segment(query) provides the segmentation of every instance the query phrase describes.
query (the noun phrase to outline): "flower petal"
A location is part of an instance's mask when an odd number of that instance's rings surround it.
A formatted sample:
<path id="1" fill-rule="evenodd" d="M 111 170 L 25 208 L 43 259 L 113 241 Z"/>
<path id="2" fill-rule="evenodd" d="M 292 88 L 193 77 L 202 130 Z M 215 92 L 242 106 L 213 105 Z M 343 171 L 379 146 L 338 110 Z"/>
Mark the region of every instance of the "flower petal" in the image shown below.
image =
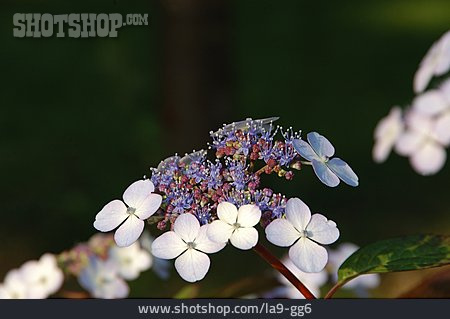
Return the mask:
<path id="1" fill-rule="evenodd" d="M 216 220 L 209 224 L 207 231 L 207 235 L 210 240 L 217 243 L 225 243 L 230 239 L 231 235 L 234 230 L 233 226 L 221 220 Z"/>
<path id="2" fill-rule="evenodd" d="M 127 213 L 127 209 L 125 205 L 122 201 L 118 200 L 114 200 L 109 203 L 105 205 L 101 211 L 97 214 L 95 219 L 94 226 L 98 230 L 104 232 L 110 231 L 114 229 L 118 226 L 129 216 Z"/>
<path id="3" fill-rule="evenodd" d="M 221 202 L 217 207 L 217 216 L 218 216 L 220 220 L 224 221 L 232 225 L 233 224 L 237 221 L 238 211 L 237 207 L 231 203 L 227 202 Z"/>
<path id="4" fill-rule="evenodd" d="M 260 221 L 261 217 L 261 211 L 258 206 L 254 205 L 244 205 L 239 208 L 238 213 L 237 222 L 243 227 L 252 227 L 256 225 Z"/>
<path id="5" fill-rule="evenodd" d="M 151 249 L 152 255 L 158 258 L 165 259 L 171 259 L 175 258 L 185 251 L 188 247 L 186 243 L 173 231 L 169 231 L 164 233 L 155 239 L 152 244 Z"/>
<path id="6" fill-rule="evenodd" d="M 135 208 L 139 208 L 142 203 L 154 190 L 154 186 L 151 181 L 147 179 L 148 180 L 140 180 L 135 182 L 128 187 L 125 191 L 123 195 L 124 202 L 129 206 Z"/>
<path id="7" fill-rule="evenodd" d="M 300 139 L 295 139 L 293 142 L 294 149 L 304 158 L 309 161 L 316 160 L 320 160 L 319 156 L 317 155 L 313 149 L 307 142 Z"/>
<path id="8" fill-rule="evenodd" d="M 435 75 L 439 76 L 445 74 L 450 68 L 450 32 L 448 31 L 439 39 L 440 47 L 440 59 L 437 61 L 436 66 L 434 71 Z"/>
<path id="9" fill-rule="evenodd" d="M 438 141 L 445 146 L 449 146 L 450 144 L 450 112 L 447 112 L 447 113 L 437 119 L 435 126 L 434 133 Z"/>
<path id="10" fill-rule="evenodd" d="M 359 181 L 358 177 L 347 163 L 339 158 L 334 158 L 329 161 L 326 164 L 331 170 L 334 174 L 338 176 L 343 182 L 351 186 L 355 187 L 359 185 Z"/>
<path id="11" fill-rule="evenodd" d="M 310 221 L 311 217 L 311 212 L 309 208 L 303 201 L 298 198 L 292 198 L 287 201 L 285 212 L 286 210 L 286 217 L 289 222 L 300 232 L 306 229 L 307 226 Z"/>
<path id="12" fill-rule="evenodd" d="M 114 237 L 116 244 L 120 247 L 125 247 L 129 246 L 135 242 L 139 237 L 142 233 L 144 228 L 145 222 L 141 220 L 137 217 L 133 215 L 129 215 L 129 217 L 116 231 Z"/>
<path id="13" fill-rule="evenodd" d="M 331 220 L 329 220 L 324 216 L 320 214 L 314 214 L 311 218 L 311 220 L 307 228 L 308 237 L 317 242 L 324 245 L 333 243 L 338 239 L 340 234 L 335 222 Z"/>
<path id="14" fill-rule="evenodd" d="M 335 154 L 335 149 L 333 145 L 331 144 L 327 138 L 323 136 L 316 132 L 310 132 L 312 133 L 308 133 L 307 138 L 310 144 L 313 149 L 318 155 L 319 157 L 324 158 L 331 157 Z"/>
<path id="15" fill-rule="evenodd" d="M 425 65 L 421 65 L 414 75 L 414 92 L 417 94 L 423 92 L 427 86 L 433 75 L 434 69 L 434 65 L 427 64 Z"/>
<path id="16" fill-rule="evenodd" d="M 300 234 L 289 221 L 283 218 L 280 218 L 273 221 L 266 227 L 265 231 L 267 239 L 273 244 L 282 247 L 287 247 L 292 245 L 296 240 L 300 238 Z"/>
<path id="17" fill-rule="evenodd" d="M 421 133 L 416 131 L 410 130 L 405 132 L 398 138 L 395 148 L 398 154 L 405 156 L 408 156 L 416 152 L 424 142 L 425 140 L 425 136 Z"/>
<path id="18" fill-rule="evenodd" d="M 151 194 L 142 202 L 141 202 L 140 206 L 136 208 L 135 215 L 136 215 L 141 219 L 143 220 L 148 218 L 156 212 L 159 208 L 162 202 L 162 196 L 158 194 Z"/>
<path id="19" fill-rule="evenodd" d="M 254 227 L 242 228 L 243 227 L 236 229 L 231 236 L 230 240 L 231 244 L 237 248 L 244 250 L 247 250 L 252 248 L 257 244 L 258 240 L 258 232 Z"/>
<path id="20" fill-rule="evenodd" d="M 436 143 L 431 142 L 427 142 L 426 144 L 410 157 L 411 164 L 417 173 L 424 175 L 431 175 L 436 173 L 441 170 L 445 163 L 446 159 L 446 153 L 444 148 Z"/>
<path id="21" fill-rule="evenodd" d="M 200 228 L 200 223 L 194 215 L 187 213 L 178 216 L 175 221 L 173 231 L 179 236 L 187 243 L 190 242 L 194 242 L 199 232 Z"/>
<path id="22" fill-rule="evenodd" d="M 180 276 L 186 281 L 191 282 L 195 282 L 200 280 L 204 278 L 208 271 L 210 266 L 210 260 L 208 256 L 204 253 L 193 249 L 189 249 L 175 260 L 175 267 Z"/>
<path id="23" fill-rule="evenodd" d="M 195 249 L 196 249 L 209 254 L 218 252 L 224 248 L 228 239 L 224 242 L 221 242 L 217 243 L 209 239 L 207 235 L 207 232 L 211 224 L 207 225 L 200 226 L 200 230 L 198 235 L 196 239 L 195 240 Z"/>
<path id="24" fill-rule="evenodd" d="M 289 256 L 292 261 L 300 270 L 304 272 L 311 273 L 319 272 L 324 269 L 328 259 L 328 255 L 326 249 L 314 242 L 307 238 L 303 237 L 289 249 Z"/>
<path id="25" fill-rule="evenodd" d="M 414 109 L 418 112 L 427 116 L 434 116 L 440 113 L 449 108 L 449 105 L 445 99 L 445 98 L 441 91 L 434 89 L 435 90 L 430 90 L 420 95 L 414 99 L 413 104 Z"/>
<path id="26" fill-rule="evenodd" d="M 316 175 L 319 179 L 321 182 L 330 187 L 335 187 L 339 185 L 340 181 L 338 177 L 330 170 L 324 162 L 320 161 L 313 160 L 312 163 L 313 169 Z"/>

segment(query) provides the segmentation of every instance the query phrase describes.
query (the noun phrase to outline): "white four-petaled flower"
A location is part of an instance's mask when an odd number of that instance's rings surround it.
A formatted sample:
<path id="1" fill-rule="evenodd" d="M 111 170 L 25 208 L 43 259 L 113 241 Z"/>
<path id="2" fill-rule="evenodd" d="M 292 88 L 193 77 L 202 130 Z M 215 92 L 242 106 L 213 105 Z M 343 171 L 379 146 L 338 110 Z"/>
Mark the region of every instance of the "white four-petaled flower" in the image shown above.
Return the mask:
<path id="1" fill-rule="evenodd" d="M 14 269 L 9 271 L 5 277 L 4 282 L 0 284 L 0 299 L 24 299 L 28 298 L 28 293 L 26 284 L 23 278 L 22 274 L 19 269 Z"/>
<path id="2" fill-rule="evenodd" d="M 115 233 L 114 238 L 118 246 L 123 247 L 129 246 L 137 240 L 143 231 L 145 223 L 144 221 L 156 212 L 159 208 L 163 198 L 158 194 L 154 194 L 154 184 L 149 180 L 139 180 L 128 187 L 123 194 L 123 202 L 120 200 L 114 200 L 109 203 L 96 215 L 96 219 L 93 226 L 98 230 L 104 232 L 110 231 L 121 225 Z"/>
<path id="3" fill-rule="evenodd" d="M 175 263 L 175 267 L 180 276 L 185 280 L 189 282 L 195 282 L 204 278 L 208 271 L 210 266 L 210 260 L 207 254 L 218 252 L 225 247 L 225 243 L 217 243 L 213 242 L 208 238 L 206 233 L 209 226 L 207 225 L 200 226 L 200 224 L 196 217 L 188 213 L 179 216 L 175 221 L 173 227 L 173 231 L 166 232 L 154 240 L 152 244 L 152 254 L 158 258 L 167 259 L 172 259 L 176 258 Z"/>
<path id="4" fill-rule="evenodd" d="M 244 250 L 252 249 L 258 243 L 258 231 L 253 227 L 260 221 L 261 215 L 261 210 L 255 205 L 243 205 L 238 210 L 236 206 L 228 202 L 221 202 L 217 208 L 217 215 L 219 219 L 214 221 L 209 225 L 207 233 L 208 237 L 213 241 L 219 243 L 226 243 L 230 239 L 231 244 L 237 248 Z"/>
<path id="5" fill-rule="evenodd" d="M 138 242 L 136 242 L 131 245 L 127 247 L 123 247 L 113 246 L 110 250 L 110 259 L 117 265 L 117 269 L 120 276 L 127 280 L 133 280 L 137 278 L 141 272 L 148 270 L 152 265 L 152 257 L 149 252 L 141 248 Z"/>
<path id="6" fill-rule="evenodd" d="M 296 139 L 292 142 L 295 149 L 302 157 L 311 162 L 315 173 L 320 180 L 326 185 L 330 187 L 335 187 L 340 184 L 340 179 L 347 184 L 354 187 L 358 186 L 359 182 L 357 176 L 347 163 L 339 158 L 329 158 L 335 155 L 335 149 L 328 139 L 316 132 L 310 132 L 307 136 L 308 143 L 300 139 Z"/>
<path id="7" fill-rule="evenodd" d="M 274 220 L 267 226 L 265 231 L 268 240 L 274 244 L 283 247 L 287 247 L 292 246 L 289 251 L 289 257 L 293 262 L 301 271 L 310 273 L 313 272 L 320 272 L 326 265 L 328 258 L 327 250 L 318 244 L 330 244 L 336 241 L 339 236 L 339 231 L 334 222 L 319 214 L 312 215 L 308 206 L 298 198 L 292 198 L 288 200 L 286 207 L 286 218 L 279 218 Z"/>
<path id="8" fill-rule="evenodd" d="M 407 129 L 401 134 L 397 141 L 395 148 L 398 154 L 409 157 L 412 167 L 419 173 L 423 175 L 429 175 L 434 174 L 440 170 L 444 165 L 447 157 L 444 146 L 447 146 L 450 141 L 446 141 L 446 133 L 450 128 L 450 126 L 440 131 L 435 118 L 417 111 L 415 108 L 411 108 L 405 117 L 405 121 Z"/>
<path id="9" fill-rule="evenodd" d="M 129 292 L 129 288 L 127 284 L 118 274 L 117 264 L 111 259 L 104 261 L 96 257 L 91 257 L 87 266 L 83 268 L 78 277 L 78 281 L 82 287 L 88 291 L 94 298 L 111 299 L 124 298 L 128 296 Z"/>
<path id="10" fill-rule="evenodd" d="M 62 270 L 58 268 L 56 257 L 51 254 L 45 254 L 37 261 L 34 260 L 24 263 L 20 269 L 22 276 L 27 288 L 28 299 L 43 299 L 53 294 L 59 290 L 64 280 L 64 276 Z"/>

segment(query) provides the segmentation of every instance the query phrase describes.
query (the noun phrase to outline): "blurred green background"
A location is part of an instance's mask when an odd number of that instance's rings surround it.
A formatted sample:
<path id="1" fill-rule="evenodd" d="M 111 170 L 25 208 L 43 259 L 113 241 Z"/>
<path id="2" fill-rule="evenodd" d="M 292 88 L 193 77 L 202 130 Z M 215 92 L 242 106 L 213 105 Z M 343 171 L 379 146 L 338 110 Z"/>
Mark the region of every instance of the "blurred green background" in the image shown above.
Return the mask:
<path id="1" fill-rule="evenodd" d="M 103 0 L 99 1 L 3 0 L 0 5 L 0 72 L 1 76 L 0 143 L 0 191 L 2 204 L 0 230 L 0 279 L 9 270 L 48 251 L 57 253 L 87 239 L 97 231 L 91 226 L 96 213 L 111 199 L 118 198 L 130 183 L 149 173 L 149 168 L 168 156 L 201 148 L 209 141 L 208 132 L 224 123 L 251 117 L 281 116 L 280 124 L 308 132 L 314 130 L 324 134 L 334 143 L 338 155 L 349 162 L 360 178 L 361 186 L 355 189 L 343 185 L 334 190 L 322 185 L 307 168 L 290 183 L 265 180 L 287 196 L 300 196 L 314 211 L 323 213 L 337 222 L 341 232 L 341 242 L 350 241 L 360 245 L 392 236 L 425 232 L 450 233 L 449 164 L 436 176 L 424 178 L 414 173 L 406 159 L 394 156 L 384 165 L 375 165 L 371 158 L 374 125 L 396 104 L 407 105 L 413 96 L 412 79 L 419 62 L 433 42 L 450 27 L 450 2 L 445 0 L 295 1 L 221 1 L 199 0 L 146 1 Z M 15 12 L 64 13 L 149 13 L 149 26 L 127 26 L 120 29 L 118 38 L 14 38 L 12 18 Z M 268 272 L 268 267 L 254 253 L 228 249 L 212 258 L 212 269 L 202 284 L 203 295 L 211 295 L 229 283 Z M 162 282 L 149 272 L 132 285 L 132 296 L 170 296 L 186 284 L 176 275 L 168 282 Z"/>

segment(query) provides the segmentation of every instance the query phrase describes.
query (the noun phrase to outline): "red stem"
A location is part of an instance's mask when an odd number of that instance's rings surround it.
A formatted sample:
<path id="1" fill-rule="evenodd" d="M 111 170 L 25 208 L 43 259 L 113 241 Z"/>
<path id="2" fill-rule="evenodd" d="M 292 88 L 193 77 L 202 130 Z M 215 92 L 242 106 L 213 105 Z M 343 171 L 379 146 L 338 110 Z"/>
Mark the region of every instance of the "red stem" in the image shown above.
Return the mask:
<path id="1" fill-rule="evenodd" d="M 271 253 L 265 247 L 258 243 L 253 249 L 257 254 L 269 263 L 271 267 L 278 271 L 291 283 L 295 286 L 306 299 L 317 299 L 302 282 L 287 268 L 282 264 L 280 260 Z"/>

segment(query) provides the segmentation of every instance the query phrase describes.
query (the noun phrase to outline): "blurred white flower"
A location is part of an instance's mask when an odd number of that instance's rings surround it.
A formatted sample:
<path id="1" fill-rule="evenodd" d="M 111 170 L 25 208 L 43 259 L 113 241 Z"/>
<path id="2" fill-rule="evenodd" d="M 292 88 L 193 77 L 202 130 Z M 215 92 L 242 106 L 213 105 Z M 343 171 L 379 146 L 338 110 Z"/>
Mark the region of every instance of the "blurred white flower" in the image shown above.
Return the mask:
<path id="1" fill-rule="evenodd" d="M 49 254 L 45 254 L 37 261 L 29 261 L 22 265 L 20 269 L 22 278 L 27 288 L 27 298 L 32 299 L 43 299 L 57 292 L 60 288 L 64 280 L 64 276 L 62 270 L 58 268 L 56 258 L 54 255 Z"/>
<path id="2" fill-rule="evenodd" d="M 4 282 L 0 286 L 0 299 L 28 299 L 28 293 L 26 284 L 21 273 L 19 269 L 15 269 L 8 272 L 5 277 Z"/>
<path id="3" fill-rule="evenodd" d="M 337 280 L 337 273 L 339 268 L 346 259 L 359 249 L 357 245 L 350 243 L 342 243 L 336 249 L 329 252 L 329 262 L 330 272 L 332 273 L 332 277 L 335 283 Z M 343 288 L 352 289 L 362 288 L 366 289 L 370 289 L 374 288 L 378 286 L 380 282 L 380 276 L 377 274 L 365 274 L 367 275 L 362 275 L 352 280 L 343 286 Z"/>
<path id="4" fill-rule="evenodd" d="M 428 85 L 430 80 L 434 76 L 439 76 L 445 74 L 450 68 L 450 31 L 447 31 L 439 40 L 435 42 L 426 54 L 422 60 L 418 69 L 415 74 L 414 79 L 414 89 L 415 93 L 420 93 L 424 91 Z"/>
<path id="5" fill-rule="evenodd" d="M 326 266 L 328 259 L 328 254 L 326 249 L 318 244 L 330 244 L 336 241 L 339 236 L 339 231 L 335 222 L 329 220 L 324 216 L 320 214 L 316 214 L 312 215 L 308 206 L 298 198 L 292 198 L 288 200 L 286 207 L 286 218 L 279 218 L 274 220 L 267 226 L 265 230 L 267 238 L 273 244 L 283 247 L 287 247 L 292 246 L 289 251 L 289 257 L 300 270 L 308 273 L 315 272 L 319 272 Z"/>
<path id="6" fill-rule="evenodd" d="M 395 148 L 397 153 L 410 158 L 410 162 L 415 171 L 423 175 L 431 175 L 436 173 L 444 166 L 446 159 L 445 145 L 446 147 L 450 141 L 446 140 L 446 133 L 450 128 L 447 127 L 439 129 L 437 119 L 416 110 L 416 108 L 411 108 L 405 117 L 406 129 L 397 140 Z"/>
<path id="7" fill-rule="evenodd" d="M 320 288 L 326 283 L 328 279 L 328 275 L 325 270 L 315 273 L 306 273 L 302 271 L 287 257 L 282 259 L 282 262 L 306 287 L 312 292 L 315 297 L 320 297 Z M 285 286 L 283 290 L 277 290 L 281 293 L 286 297 L 290 299 L 305 299 L 305 297 L 299 292 L 297 288 L 293 285 L 282 275 L 278 272 L 276 272 L 279 281 Z"/>
<path id="8" fill-rule="evenodd" d="M 96 219 L 93 226 L 98 230 L 104 232 L 110 231 L 121 225 L 115 232 L 114 238 L 118 246 L 123 247 L 129 246 L 137 240 L 143 231 L 145 223 L 144 221 L 156 212 L 159 208 L 163 198 L 158 194 L 153 194 L 154 186 L 150 180 L 139 180 L 128 187 L 123 194 L 123 202 L 119 200 L 114 200 L 109 203 L 96 215 Z M 127 207 L 124 202 L 129 206 Z"/>
<path id="9" fill-rule="evenodd" d="M 252 249 L 258 243 L 258 231 L 253 227 L 260 221 L 261 215 L 260 209 L 255 205 L 243 205 L 238 210 L 236 206 L 228 202 L 221 202 L 217 208 L 217 215 L 219 219 L 215 220 L 208 226 L 207 235 L 209 239 L 217 243 L 227 243 L 230 239 L 231 244 L 237 248 L 244 250 Z"/>
<path id="10" fill-rule="evenodd" d="M 153 260 L 152 269 L 155 274 L 162 279 L 167 280 L 170 276 L 170 269 L 171 263 L 167 260 L 159 258 L 153 255 L 152 250 L 152 244 L 154 240 L 154 239 L 150 234 L 150 232 L 146 231 L 144 231 L 140 239 L 141 247 L 151 254 Z"/>
<path id="11" fill-rule="evenodd" d="M 111 260 L 103 261 L 95 257 L 91 257 L 88 264 L 80 273 L 78 277 L 78 281 L 82 287 L 88 291 L 94 298 L 110 299 L 123 298 L 127 297 L 129 293 L 129 288 L 127 284 L 118 274 L 117 265 Z"/>
<path id="12" fill-rule="evenodd" d="M 315 173 L 322 183 L 330 187 L 335 187 L 340 184 L 340 180 L 349 185 L 355 187 L 359 185 L 359 181 L 358 177 L 346 162 L 339 158 L 332 158 L 335 153 L 335 149 L 328 139 L 316 132 L 312 132 L 307 134 L 307 142 L 300 139 L 296 139 L 292 142 L 295 149 L 302 157 L 311 162 Z"/>
<path id="13" fill-rule="evenodd" d="M 208 225 L 204 225 L 200 227 L 200 224 L 196 217 L 191 214 L 186 213 L 178 216 L 174 223 L 173 230 L 164 233 L 154 240 L 152 244 L 152 252 L 154 256 L 164 259 L 172 259 L 176 258 L 175 263 L 175 267 L 180 276 L 185 280 L 189 282 L 195 282 L 204 278 L 208 271 L 210 266 L 210 260 L 207 254 L 218 252 L 225 247 L 225 243 L 214 243 L 206 235 Z"/>
<path id="14" fill-rule="evenodd" d="M 109 257 L 117 266 L 117 269 L 120 276 L 127 280 L 133 280 L 137 278 L 141 272 L 148 270 L 152 265 L 152 256 L 145 250 L 141 248 L 138 242 L 134 242 L 131 246 L 125 247 L 121 247 L 115 246 L 111 247 Z"/>
<path id="15" fill-rule="evenodd" d="M 400 107 L 393 107 L 390 112 L 388 116 L 380 120 L 375 130 L 375 144 L 373 150 L 373 157 L 375 162 L 380 163 L 385 161 L 388 157 L 397 140 L 402 132 L 404 124 L 402 118 L 402 112 Z"/>

